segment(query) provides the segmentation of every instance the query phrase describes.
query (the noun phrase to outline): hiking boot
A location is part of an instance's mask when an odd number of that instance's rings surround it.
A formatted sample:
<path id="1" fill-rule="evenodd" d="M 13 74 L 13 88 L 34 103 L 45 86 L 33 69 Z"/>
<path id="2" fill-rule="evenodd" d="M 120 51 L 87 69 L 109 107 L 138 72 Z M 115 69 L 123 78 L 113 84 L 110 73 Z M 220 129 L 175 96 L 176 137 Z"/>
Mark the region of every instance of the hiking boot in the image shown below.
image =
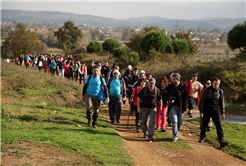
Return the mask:
<path id="1" fill-rule="evenodd" d="M 211 132 L 211 131 L 210 127 L 207 127 L 207 132 Z"/>
<path id="2" fill-rule="evenodd" d="M 143 138 L 147 138 L 147 134 L 145 132 Z"/>
<path id="3" fill-rule="evenodd" d="M 120 120 L 119 120 L 117 121 L 116 122 L 116 123 L 120 123 Z"/>
<path id="4" fill-rule="evenodd" d="M 91 127 L 92 125 L 92 121 L 88 121 L 88 126 Z"/>
<path id="5" fill-rule="evenodd" d="M 168 123 L 168 126 L 171 127 L 173 125 L 170 123 Z"/>
<path id="6" fill-rule="evenodd" d="M 223 140 L 218 142 L 221 144 L 220 145 L 220 149 L 221 148 L 225 147 L 229 145 L 229 143 Z"/>
<path id="7" fill-rule="evenodd" d="M 199 142 L 201 143 L 205 142 L 205 140 L 206 136 L 204 135 L 200 137 Z"/>
<path id="8" fill-rule="evenodd" d="M 189 118 L 193 118 L 192 113 L 188 113 L 189 117 Z"/>
<path id="9" fill-rule="evenodd" d="M 139 133 L 140 133 L 140 129 L 137 129 L 136 132 Z"/>
<path id="10" fill-rule="evenodd" d="M 177 142 L 178 138 L 176 137 L 174 137 L 172 141 L 173 142 Z"/>
<path id="11" fill-rule="evenodd" d="M 97 127 L 96 123 L 94 126 L 93 124 L 93 128 L 97 128 Z"/>
<path id="12" fill-rule="evenodd" d="M 160 130 L 160 126 L 157 126 L 156 129 L 159 130 Z"/>
<path id="13" fill-rule="evenodd" d="M 162 128 L 161 131 L 162 132 L 166 132 L 166 129 Z"/>
<path id="14" fill-rule="evenodd" d="M 153 143 L 154 140 L 152 136 L 149 136 L 148 139 L 148 141 L 152 141 Z"/>

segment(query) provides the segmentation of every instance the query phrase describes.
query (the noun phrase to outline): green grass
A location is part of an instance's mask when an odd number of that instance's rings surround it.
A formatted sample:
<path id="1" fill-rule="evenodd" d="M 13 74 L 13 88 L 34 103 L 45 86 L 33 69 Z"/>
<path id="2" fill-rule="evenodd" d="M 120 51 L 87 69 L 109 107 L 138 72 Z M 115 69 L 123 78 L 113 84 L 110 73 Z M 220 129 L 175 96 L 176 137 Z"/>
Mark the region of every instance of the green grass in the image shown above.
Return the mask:
<path id="1" fill-rule="evenodd" d="M 26 141 L 44 144 L 48 144 L 68 150 L 72 150 L 82 154 L 83 156 L 87 156 L 95 159 L 98 164 L 107 165 L 133 165 L 132 160 L 127 153 L 122 147 L 123 143 L 121 139 L 109 123 L 101 119 L 98 124 L 98 130 L 91 127 L 87 127 L 87 121 L 84 108 L 82 109 L 62 108 L 54 106 L 40 106 L 41 103 L 36 102 L 36 104 L 28 103 L 30 104 L 25 103 L 20 103 L 10 106 L 2 106 L 2 117 L 1 121 L 2 137 L 2 149 L 6 149 L 6 145 Z M 84 127 L 77 127 L 78 124 Z"/>
<path id="2" fill-rule="evenodd" d="M 160 145 L 172 150 L 173 149 L 192 149 L 192 147 L 191 147 L 187 144 L 185 143 L 181 140 L 177 140 L 177 142 L 171 142 L 173 138 L 174 137 L 166 132 L 158 132 L 158 130 L 156 130 L 155 133 L 155 135 L 159 138 L 155 140 L 157 141 L 161 141 Z"/>
<path id="3" fill-rule="evenodd" d="M 243 103 L 239 104 L 226 104 L 226 107 L 225 108 L 226 112 L 236 115 L 246 116 L 246 103 Z"/>
<path id="4" fill-rule="evenodd" d="M 222 122 L 222 124 L 224 132 L 224 139 L 230 143 L 230 145 L 224 148 L 220 149 L 222 151 L 246 161 L 246 126 L 245 124 L 241 124 L 226 122 Z M 220 146 L 218 142 L 216 130 L 214 123 L 211 129 L 211 132 L 206 132 L 206 142 L 207 142 L 211 145 L 216 148 L 219 148 Z M 187 126 L 190 127 L 195 134 L 200 136 L 199 122 L 194 120 L 186 120 L 194 124 L 196 124 L 199 126 L 195 127 L 188 124 Z"/>

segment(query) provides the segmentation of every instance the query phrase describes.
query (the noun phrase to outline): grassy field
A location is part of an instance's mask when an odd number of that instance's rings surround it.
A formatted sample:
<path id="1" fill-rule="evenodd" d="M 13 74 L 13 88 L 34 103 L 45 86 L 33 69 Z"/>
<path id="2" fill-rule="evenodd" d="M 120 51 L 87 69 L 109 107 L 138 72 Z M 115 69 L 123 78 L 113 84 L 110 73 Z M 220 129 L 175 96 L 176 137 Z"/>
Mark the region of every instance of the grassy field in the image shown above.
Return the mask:
<path id="1" fill-rule="evenodd" d="M 222 151 L 246 161 L 246 125 L 242 124 L 232 123 L 226 122 L 222 122 L 222 126 L 223 126 L 225 140 L 229 142 L 231 144 L 230 145 L 226 147 L 221 149 Z M 206 142 L 207 142 L 212 146 L 216 148 L 220 148 L 218 147 L 220 146 L 217 139 L 217 135 L 215 126 L 214 123 L 211 129 L 211 132 L 206 132 Z M 190 133 L 194 133 L 199 136 L 200 136 L 199 122 L 194 120 L 185 120 L 195 124 L 196 124 L 196 126 L 192 125 L 191 126 L 188 122 L 187 127 L 188 127 L 192 129 L 192 132 Z"/>
<path id="2" fill-rule="evenodd" d="M 3 153 L 11 149 L 15 148 L 17 153 L 23 153 L 23 149 L 11 146 L 12 144 L 28 142 L 53 146 L 62 150 L 62 153 L 71 153 L 75 155 L 79 155 L 83 160 L 68 161 L 60 162 L 61 165 L 70 165 L 72 163 L 76 165 L 135 165 L 132 159 L 123 148 L 124 144 L 123 142 L 112 126 L 100 116 L 97 129 L 87 126 L 87 121 L 85 111 L 85 106 L 81 99 L 81 88 L 77 83 L 70 81 L 61 79 L 36 71 L 31 68 L 27 70 L 23 67 L 2 63 L 1 70 L 2 82 L 1 127 L 2 136 L 1 147 Z"/>

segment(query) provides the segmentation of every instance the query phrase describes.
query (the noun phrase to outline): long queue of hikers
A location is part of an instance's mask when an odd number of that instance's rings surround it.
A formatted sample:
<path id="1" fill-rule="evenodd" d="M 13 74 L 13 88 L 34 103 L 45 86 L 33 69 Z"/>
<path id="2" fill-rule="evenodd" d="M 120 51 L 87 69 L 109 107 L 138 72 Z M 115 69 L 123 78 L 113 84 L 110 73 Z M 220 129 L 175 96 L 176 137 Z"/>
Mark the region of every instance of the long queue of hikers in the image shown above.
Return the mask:
<path id="1" fill-rule="evenodd" d="M 101 64 L 95 65 L 93 60 L 87 67 L 83 61 L 82 63 L 68 55 L 64 60 L 62 56 L 40 56 L 33 58 L 32 62 L 34 69 L 45 70 L 50 69 L 51 76 L 56 73 L 60 77 L 71 77 L 77 81 L 79 75 L 80 77 L 80 84 L 84 83 L 82 95 L 82 99 L 86 104 L 86 113 L 88 121 L 88 125 L 97 128 L 98 123 L 99 109 L 101 105 L 101 94 L 104 94 L 103 103 L 108 104 L 109 112 L 109 116 L 111 123 L 120 123 L 121 109 L 121 100 L 125 104 L 127 97 L 130 105 L 129 115 L 135 114 L 136 120 L 135 119 L 136 132 L 143 132 L 143 138 L 148 138 L 149 141 L 154 141 L 153 137 L 155 127 L 162 132 L 166 131 L 165 126 L 172 126 L 173 142 L 175 142 L 179 139 L 178 132 L 182 124 L 183 117 L 187 110 L 187 114 L 191 119 L 195 103 L 199 103 L 200 117 L 200 128 L 201 130 L 199 142 L 204 143 L 207 131 L 209 132 L 213 121 L 216 127 L 218 140 L 222 148 L 230 144 L 224 140 L 224 135 L 221 120 L 225 120 L 225 108 L 223 90 L 219 88 L 220 84 L 220 79 L 215 77 L 211 80 L 205 80 L 204 85 L 197 81 L 199 74 L 193 74 L 190 80 L 182 82 L 180 73 L 171 73 L 169 80 L 166 76 L 162 76 L 156 83 L 156 79 L 152 77 L 151 73 L 147 73 L 143 70 L 139 71 L 137 67 L 133 68 L 130 64 L 122 76 L 119 68 L 115 62 L 110 70 L 107 62 L 102 67 Z M 27 69 L 30 65 L 31 57 L 27 56 L 16 59 L 14 63 L 21 65 L 25 64 Z"/>

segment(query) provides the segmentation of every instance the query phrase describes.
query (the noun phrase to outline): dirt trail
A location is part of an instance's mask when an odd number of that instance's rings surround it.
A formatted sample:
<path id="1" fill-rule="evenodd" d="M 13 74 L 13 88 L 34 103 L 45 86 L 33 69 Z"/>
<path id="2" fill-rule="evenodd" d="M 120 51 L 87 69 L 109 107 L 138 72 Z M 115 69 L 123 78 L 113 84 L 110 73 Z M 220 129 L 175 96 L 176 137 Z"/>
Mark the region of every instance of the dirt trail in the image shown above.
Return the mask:
<path id="1" fill-rule="evenodd" d="M 138 166 L 149 165 L 153 166 L 160 165 L 222 165 L 235 165 L 246 166 L 246 162 L 242 161 L 227 154 L 206 144 L 206 143 L 202 144 L 198 143 L 198 139 L 197 136 L 193 136 L 189 137 L 187 134 L 189 133 L 189 129 L 182 126 L 179 135 L 180 139 L 187 144 L 193 148 L 191 149 L 175 149 L 169 150 L 164 147 L 160 146 L 158 141 L 150 142 L 149 143 L 147 139 L 143 138 L 143 133 L 137 133 L 135 129 L 135 116 L 130 116 L 128 128 L 127 127 L 129 104 L 123 105 L 122 103 L 122 108 L 121 119 L 120 124 L 116 123 L 112 125 L 125 142 L 126 143 L 125 147 L 130 155 Z M 110 122 L 108 113 L 108 109 L 107 105 L 102 105 L 101 112 L 106 120 Z M 172 134 L 171 127 L 166 127 L 168 133 Z M 156 138 L 154 135 L 154 139 Z"/>

